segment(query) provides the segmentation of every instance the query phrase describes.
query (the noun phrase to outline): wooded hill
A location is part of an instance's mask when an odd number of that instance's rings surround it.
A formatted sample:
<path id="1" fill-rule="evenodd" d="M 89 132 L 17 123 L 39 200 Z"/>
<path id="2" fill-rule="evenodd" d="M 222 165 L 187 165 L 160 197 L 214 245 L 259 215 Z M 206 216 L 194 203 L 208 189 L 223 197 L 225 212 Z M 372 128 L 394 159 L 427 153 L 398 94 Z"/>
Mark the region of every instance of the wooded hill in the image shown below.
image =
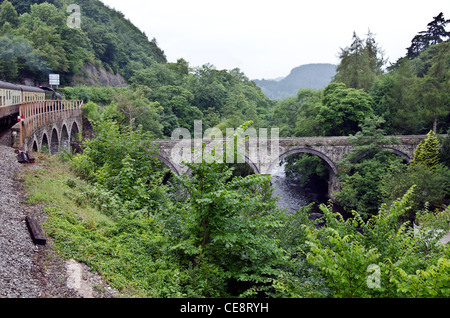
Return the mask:
<path id="1" fill-rule="evenodd" d="M 158 46 L 155 39 L 151 40 L 141 31 L 125 18 L 123 14 L 108 7 L 98 0 L 80 0 L 75 3 L 82 8 L 80 28 L 70 28 L 67 23 L 71 11 L 67 12 L 67 7 L 73 1 L 63 0 L 14 0 L 2 2 L 0 20 L 0 78 L 15 82 L 30 79 L 35 82 L 42 82 L 46 80 L 48 72 L 61 73 L 62 85 L 69 85 L 77 74 L 82 77 L 87 66 L 94 66 L 98 70 L 105 70 L 111 74 L 120 75 L 126 80 L 130 78 L 135 70 L 145 68 L 155 63 L 166 63 L 166 58 L 164 53 Z"/>
<path id="2" fill-rule="evenodd" d="M 270 99 L 279 100 L 296 95 L 299 89 L 324 89 L 333 79 L 336 74 L 336 65 L 330 64 L 307 64 L 294 68 L 288 76 L 279 80 L 268 80 L 264 79 L 260 80 L 254 80 L 254 81 Z"/>

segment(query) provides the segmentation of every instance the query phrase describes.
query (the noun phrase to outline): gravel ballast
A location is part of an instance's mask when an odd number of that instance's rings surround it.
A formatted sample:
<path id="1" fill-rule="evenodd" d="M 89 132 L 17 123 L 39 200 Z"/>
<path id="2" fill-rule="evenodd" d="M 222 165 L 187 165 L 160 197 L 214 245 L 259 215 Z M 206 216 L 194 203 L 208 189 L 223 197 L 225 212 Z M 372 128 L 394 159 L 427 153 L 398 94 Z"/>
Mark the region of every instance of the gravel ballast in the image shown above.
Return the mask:
<path id="1" fill-rule="evenodd" d="M 76 262 L 72 260 L 62 260 L 54 252 L 50 243 L 44 246 L 34 244 L 26 223 L 26 215 L 36 215 L 41 222 L 45 221 L 41 206 L 32 206 L 25 204 L 25 195 L 19 178 L 21 173 L 27 169 L 40 167 L 33 165 L 23 165 L 18 162 L 15 150 L 10 147 L 10 139 L 8 132 L 0 133 L 0 298 L 110 298 L 115 297 L 116 293 L 102 282 L 99 276 L 90 272 L 85 264 L 79 264 L 81 277 L 71 277 L 70 269 Z M 76 279 L 82 283 L 83 288 L 78 289 L 67 282 Z"/>
<path id="2" fill-rule="evenodd" d="M 34 245 L 30 238 L 25 219 L 25 212 L 22 207 L 20 195 L 15 183 L 16 173 L 20 173 L 21 167 L 17 160 L 17 156 L 12 148 L 0 144 L 0 255 L 0 297 L 13 298 L 33 298 L 42 296 L 42 291 L 37 280 L 33 276 L 34 267 L 33 262 L 34 257 L 40 247 Z"/>

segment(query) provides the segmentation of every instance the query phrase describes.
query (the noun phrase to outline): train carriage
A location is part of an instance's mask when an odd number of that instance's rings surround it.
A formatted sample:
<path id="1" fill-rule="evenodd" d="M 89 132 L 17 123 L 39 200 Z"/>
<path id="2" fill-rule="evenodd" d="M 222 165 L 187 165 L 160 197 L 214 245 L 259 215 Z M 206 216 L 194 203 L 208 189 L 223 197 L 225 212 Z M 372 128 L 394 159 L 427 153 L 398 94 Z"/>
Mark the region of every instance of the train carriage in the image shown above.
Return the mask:
<path id="1" fill-rule="evenodd" d="M 0 107 L 11 106 L 11 105 L 20 104 L 22 101 L 22 90 L 16 85 L 7 82 L 1 81 L 0 82 Z"/>
<path id="2" fill-rule="evenodd" d="M 0 126 L 7 126 L 14 121 L 14 117 L 19 113 L 19 105 L 26 102 L 43 101 L 47 99 L 46 91 L 41 88 L 29 86 L 21 85 L 14 84 L 0 80 Z"/>
<path id="3" fill-rule="evenodd" d="M 31 86 L 18 85 L 18 86 L 22 91 L 22 102 L 45 101 L 46 97 L 45 90 L 44 92 L 41 88 L 29 87 Z"/>

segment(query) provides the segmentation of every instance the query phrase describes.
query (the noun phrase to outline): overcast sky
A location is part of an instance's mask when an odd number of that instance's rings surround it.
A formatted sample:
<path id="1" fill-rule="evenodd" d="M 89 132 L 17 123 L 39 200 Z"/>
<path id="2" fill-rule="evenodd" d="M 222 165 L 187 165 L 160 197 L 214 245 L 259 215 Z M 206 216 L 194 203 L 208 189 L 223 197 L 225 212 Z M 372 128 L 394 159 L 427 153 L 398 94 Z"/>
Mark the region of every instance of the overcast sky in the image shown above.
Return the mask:
<path id="1" fill-rule="evenodd" d="M 184 58 L 193 67 L 209 63 L 220 69 L 240 68 L 250 79 L 270 79 L 288 75 L 292 68 L 308 63 L 338 63 L 339 49 L 351 45 L 353 30 L 363 39 L 369 28 L 390 62 L 394 62 L 405 54 L 414 36 L 420 31 L 426 30 L 427 24 L 442 11 L 446 19 L 450 19 L 450 0 L 374 0 L 370 1 L 356 0 L 219 0 L 100 0 L 105 4 L 121 12 L 151 39 L 155 37 L 170 62 L 175 62 L 179 58 Z"/>

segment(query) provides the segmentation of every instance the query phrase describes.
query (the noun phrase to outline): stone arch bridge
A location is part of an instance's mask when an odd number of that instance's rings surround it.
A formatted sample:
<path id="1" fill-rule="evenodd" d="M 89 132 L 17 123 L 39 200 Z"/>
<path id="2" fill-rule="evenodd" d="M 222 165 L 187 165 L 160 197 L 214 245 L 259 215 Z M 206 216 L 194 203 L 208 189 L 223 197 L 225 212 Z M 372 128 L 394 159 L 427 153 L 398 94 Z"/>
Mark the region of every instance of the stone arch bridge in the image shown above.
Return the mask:
<path id="1" fill-rule="evenodd" d="M 19 108 L 19 121 L 12 129 L 13 143 L 13 147 L 26 152 L 31 151 L 47 151 L 51 154 L 55 154 L 64 149 L 69 149 L 71 142 L 76 140 L 82 129 L 82 101 L 64 100 L 53 101 L 47 100 L 45 101 L 33 102 L 21 104 Z"/>
<path id="2" fill-rule="evenodd" d="M 280 162 L 288 156 L 299 153 L 309 153 L 320 157 L 325 163 L 329 170 L 328 194 L 329 198 L 333 198 L 335 193 L 339 191 L 340 187 L 337 180 L 338 168 L 339 162 L 352 150 L 353 146 L 349 141 L 349 137 L 302 137 L 298 138 L 269 138 L 262 144 L 259 140 L 250 138 L 245 141 L 245 152 L 242 152 L 242 158 L 240 162 L 246 162 L 253 170 L 255 174 L 260 174 L 269 175 L 279 166 Z M 183 173 L 190 173 L 189 168 L 183 163 L 188 162 L 195 162 L 200 157 L 195 154 L 201 152 L 195 150 L 209 145 L 220 145 L 225 143 L 226 139 L 192 140 L 160 140 L 154 141 L 154 145 L 158 147 L 159 151 L 158 158 L 164 162 L 173 172 L 179 175 Z M 415 149 L 422 140 L 426 138 L 426 135 L 414 135 L 410 136 L 391 136 L 399 142 L 384 147 L 392 149 L 393 153 L 403 158 L 408 162 L 413 159 Z M 210 149 L 214 148 L 209 146 Z"/>

